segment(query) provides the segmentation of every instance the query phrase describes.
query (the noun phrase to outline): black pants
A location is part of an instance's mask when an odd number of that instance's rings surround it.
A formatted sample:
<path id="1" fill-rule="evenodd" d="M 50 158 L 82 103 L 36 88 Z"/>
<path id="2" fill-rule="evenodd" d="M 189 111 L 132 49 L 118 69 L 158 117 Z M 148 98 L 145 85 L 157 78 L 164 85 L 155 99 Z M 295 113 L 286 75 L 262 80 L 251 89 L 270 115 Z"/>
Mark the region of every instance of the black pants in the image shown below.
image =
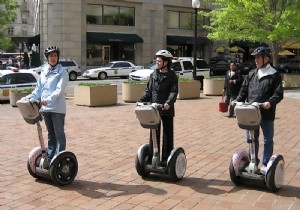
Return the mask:
<path id="1" fill-rule="evenodd" d="M 163 139 L 162 152 L 162 156 L 161 160 L 166 162 L 173 148 L 174 144 L 174 138 L 173 129 L 174 125 L 173 120 L 174 117 L 166 116 L 161 116 L 161 120 L 163 129 Z M 158 149 L 160 154 L 160 143 L 161 123 L 158 127 L 157 132 Z M 152 134 L 150 130 L 150 143 L 149 141 L 150 149 L 150 156 L 152 159 L 153 153 L 153 143 Z"/>

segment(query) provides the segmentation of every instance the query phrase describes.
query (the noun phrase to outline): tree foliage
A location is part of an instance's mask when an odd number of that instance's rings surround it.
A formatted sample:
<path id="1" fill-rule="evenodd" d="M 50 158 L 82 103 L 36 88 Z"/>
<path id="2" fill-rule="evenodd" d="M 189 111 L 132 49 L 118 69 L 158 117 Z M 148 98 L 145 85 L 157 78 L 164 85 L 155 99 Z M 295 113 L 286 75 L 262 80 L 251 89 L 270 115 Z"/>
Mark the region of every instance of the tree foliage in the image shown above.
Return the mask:
<path id="1" fill-rule="evenodd" d="M 9 24 L 15 20 L 16 16 L 15 9 L 19 7 L 19 5 L 17 1 L 15 0 L 0 0 L 0 50 L 5 50 L 11 47 L 11 40 L 7 35 L 7 28 Z"/>
<path id="2" fill-rule="evenodd" d="M 255 42 L 259 42 L 268 44 L 273 52 L 278 53 L 286 42 L 292 38 L 300 38 L 300 0 L 205 0 L 211 3 L 215 8 L 211 11 L 201 13 L 204 15 L 210 17 L 211 25 L 206 27 L 209 31 L 208 37 L 213 40 L 234 41 L 245 40 Z"/>

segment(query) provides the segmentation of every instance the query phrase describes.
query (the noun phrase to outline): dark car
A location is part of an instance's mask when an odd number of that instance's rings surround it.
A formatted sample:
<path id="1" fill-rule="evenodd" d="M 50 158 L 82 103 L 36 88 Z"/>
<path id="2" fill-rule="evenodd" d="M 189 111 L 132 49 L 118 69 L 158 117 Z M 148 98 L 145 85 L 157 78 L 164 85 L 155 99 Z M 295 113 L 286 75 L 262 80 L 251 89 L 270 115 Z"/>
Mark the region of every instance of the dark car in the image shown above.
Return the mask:
<path id="1" fill-rule="evenodd" d="M 247 75 L 249 72 L 251 70 L 256 68 L 256 65 L 254 61 L 247 61 L 249 62 L 241 63 L 237 64 L 237 67 L 240 71 L 243 76 Z"/>
<path id="2" fill-rule="evenodd" d="M 209 74 L 211 76 L 225 76 L 226 72 L 230 69 L 230 63 L 229 63 L 226 61 L 220 61 L 216 63 L 211 66 Z"/>
<path id="3" fill-rule="evenodd" d="M 281 63 L 278 64 L 278 69 L 280 72 L 289 73 L 293 71 L 300 71 L 300 60 L 291 59 L 285 62 Z"/>

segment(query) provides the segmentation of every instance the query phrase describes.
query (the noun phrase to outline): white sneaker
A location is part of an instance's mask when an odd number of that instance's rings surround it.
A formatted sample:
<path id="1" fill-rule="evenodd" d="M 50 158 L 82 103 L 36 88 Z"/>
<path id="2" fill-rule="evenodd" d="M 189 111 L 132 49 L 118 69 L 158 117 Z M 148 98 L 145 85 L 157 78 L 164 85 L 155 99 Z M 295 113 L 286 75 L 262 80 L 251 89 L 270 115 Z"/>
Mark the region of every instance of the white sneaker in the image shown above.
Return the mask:
<path id="1" fill-rule="evenodd" d="M 263 165 L 262 166 L 260 169 L 260 173 L 264 175 L 266 174 L 267 170 L 267 166 Z"/>

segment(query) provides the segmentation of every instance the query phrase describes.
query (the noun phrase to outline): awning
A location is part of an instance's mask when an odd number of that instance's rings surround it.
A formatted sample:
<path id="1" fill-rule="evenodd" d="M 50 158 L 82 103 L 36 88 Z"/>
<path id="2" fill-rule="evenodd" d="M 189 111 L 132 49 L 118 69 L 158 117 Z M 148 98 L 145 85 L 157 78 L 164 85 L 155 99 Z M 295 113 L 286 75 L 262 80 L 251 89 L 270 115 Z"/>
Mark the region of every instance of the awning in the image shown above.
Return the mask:
<path id="1" fill-rule="evenodd" d="M 280 52 L 277 54 L 283 56 L 292 55 L 296 55 L 294 53 L 288 50 L 284 50 Z"/>
<path id="2" fill-rule="evenodd" d="M 106 42 L 118 42 L 137 43 L 143 43 L 143 39 L 139 36 L 136 34 L 131 34 L 115 33 L 111 33 L 93 32 L 87 32 L 87 42 L 90 43 L 94 43 L 94 44 Z"/>
<path id="3" fill-rule="evenodd" d="M 236 52 L 234 53 L 240 52 L 244 52 L 246 51 L 242 48 L 237 46 L 234 46 L 230 48 L 230 52 Z"/>
<path id="4" fill-rule="evenodd" d="M 185 36 L 181 36 L 167 35 L 167 45 L 193 45 L 194 43 L 194 37 Z M 211 43 L 209 42 L 211 41 L 207 38 L 205 37 L 197 37 L 197 44 L 199 45 L 203 45 Z"/>
<path id="5" fill-rule="evenodd" d="M 296 41 L 293 40 L 289 41 L 282 45 L 284 46 L 281 47 L 285 48 L 292 49 L 300 49 L 300 41 Z"/>
<path id="6" fill-rule="evenodd" d="M 221 46 L 215 49 L 215 51 L 219 53 L 229 52 L 231 50 L 227 47 Z"/>

